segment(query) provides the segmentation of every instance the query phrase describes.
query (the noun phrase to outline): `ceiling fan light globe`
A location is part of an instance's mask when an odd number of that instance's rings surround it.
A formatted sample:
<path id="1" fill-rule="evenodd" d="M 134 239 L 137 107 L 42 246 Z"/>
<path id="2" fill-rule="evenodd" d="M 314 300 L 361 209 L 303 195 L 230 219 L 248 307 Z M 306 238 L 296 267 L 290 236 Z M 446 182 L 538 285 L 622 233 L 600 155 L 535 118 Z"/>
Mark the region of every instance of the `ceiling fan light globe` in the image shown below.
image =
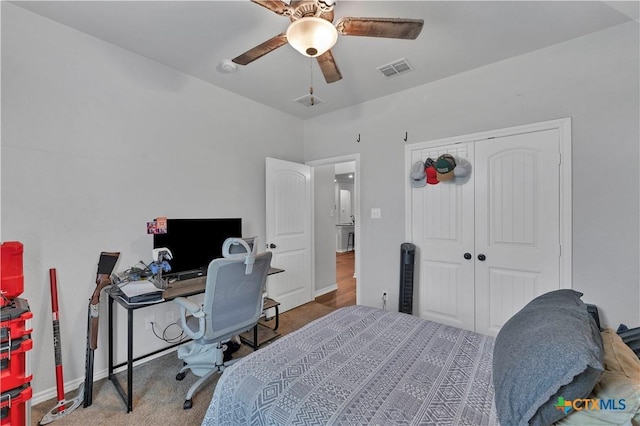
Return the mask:
<path id="1" fill-rule="evenodd" d="M 291 23 L 288 28 L 286 34 L 287 40 L 291 46 L 304 55 L 310 57 L 316 57 L 321 55 L 333 47 L 337 41 L 338 35 L 337 31 L 333 24 L 325 19 L 314 17 L 303 17 Z"/>

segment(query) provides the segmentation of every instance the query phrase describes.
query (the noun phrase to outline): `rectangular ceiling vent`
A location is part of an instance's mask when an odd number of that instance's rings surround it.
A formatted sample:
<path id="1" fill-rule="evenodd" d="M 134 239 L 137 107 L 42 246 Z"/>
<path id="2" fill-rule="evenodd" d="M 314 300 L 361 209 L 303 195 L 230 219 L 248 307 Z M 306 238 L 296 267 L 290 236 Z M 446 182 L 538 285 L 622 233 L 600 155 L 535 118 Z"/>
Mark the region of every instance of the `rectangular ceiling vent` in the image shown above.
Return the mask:
<path id="1" fill-rule="evenodd" d="M 312 95 L 308 94 L 306 95 L 295 99 L 292 101 L 300 104 L 306 107 L 312 107 L 324 102 L 323 100 L 315 95 Z M 312 104 L 312 100 L 313 98 L 313 102 Z"/>
<path id="2" fill-rule="evenodd" d="M 381 66 L 377 68 L 385 77 L 389 78 L 397 76 L 415 70 L 406 58 L 402 58 L 391 63 Z"/>

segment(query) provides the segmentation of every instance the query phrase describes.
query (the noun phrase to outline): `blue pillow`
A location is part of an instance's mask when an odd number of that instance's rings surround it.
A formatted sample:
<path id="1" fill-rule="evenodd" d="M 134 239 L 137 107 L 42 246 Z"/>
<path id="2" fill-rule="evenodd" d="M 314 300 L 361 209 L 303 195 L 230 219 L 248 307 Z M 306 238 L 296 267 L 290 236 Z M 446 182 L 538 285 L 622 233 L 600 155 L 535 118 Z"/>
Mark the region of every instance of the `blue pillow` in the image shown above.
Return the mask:
<path id="1" fill-rule="evenodd" d="M 570 411 L 556 408 L 560 396 L 566 401 L 588 396 L 597 382 L 603 369 L 603 345 L 599 330 L 580 298 L 583 294 L 572 290 L 563 289 L 544 294 L 534 299 L 505 323 L 496 337 L 493 360 L 493 376 L 496 406 L 499 422 L 504 425 L 549 425 L 568 415 Z"/>

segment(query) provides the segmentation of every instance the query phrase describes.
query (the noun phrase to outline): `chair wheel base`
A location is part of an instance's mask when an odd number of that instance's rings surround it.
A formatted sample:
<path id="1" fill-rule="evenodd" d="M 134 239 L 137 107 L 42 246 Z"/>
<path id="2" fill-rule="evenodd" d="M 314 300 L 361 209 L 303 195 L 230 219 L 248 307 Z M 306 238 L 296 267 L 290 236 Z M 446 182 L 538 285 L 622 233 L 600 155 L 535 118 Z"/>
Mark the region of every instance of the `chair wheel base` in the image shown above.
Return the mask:
<path id="1" fill-rule="evenodd" d="M 186 372 L 181 372 L 176 375 L 176 380 L 180 381 L 184 379 L 186 375 Z"/>
<path id="2" fill-rule="evenodd" d="M 186 399 L 183 405 L 183 409 L 191 409 L 192 407 L 192 400 L 190 399 L 187 400 Z"/>

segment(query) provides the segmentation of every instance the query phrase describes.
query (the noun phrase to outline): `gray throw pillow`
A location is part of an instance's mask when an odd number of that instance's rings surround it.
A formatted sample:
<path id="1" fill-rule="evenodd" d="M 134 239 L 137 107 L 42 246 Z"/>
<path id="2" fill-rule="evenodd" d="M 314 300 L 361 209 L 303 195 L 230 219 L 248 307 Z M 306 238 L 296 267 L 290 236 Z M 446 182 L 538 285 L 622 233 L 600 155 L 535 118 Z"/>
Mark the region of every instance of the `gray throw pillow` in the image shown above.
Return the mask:
<path id="1" fill-rule="evenodd" d="M 493 361 L 493 377 L 495 392 L 495 401 L 499 420 L 502 425 L 548 425 L 561 419 L 570 413 L 555 407 L 560 397 L 567 401 L 588 396 L 598 380 L 602 371 L 603 344 L 598 328 L 581 299 L 582 294 L 573 290 L 562 289 L 544 294 L 534 299 L 504 324 L 495 341 Z"/>

